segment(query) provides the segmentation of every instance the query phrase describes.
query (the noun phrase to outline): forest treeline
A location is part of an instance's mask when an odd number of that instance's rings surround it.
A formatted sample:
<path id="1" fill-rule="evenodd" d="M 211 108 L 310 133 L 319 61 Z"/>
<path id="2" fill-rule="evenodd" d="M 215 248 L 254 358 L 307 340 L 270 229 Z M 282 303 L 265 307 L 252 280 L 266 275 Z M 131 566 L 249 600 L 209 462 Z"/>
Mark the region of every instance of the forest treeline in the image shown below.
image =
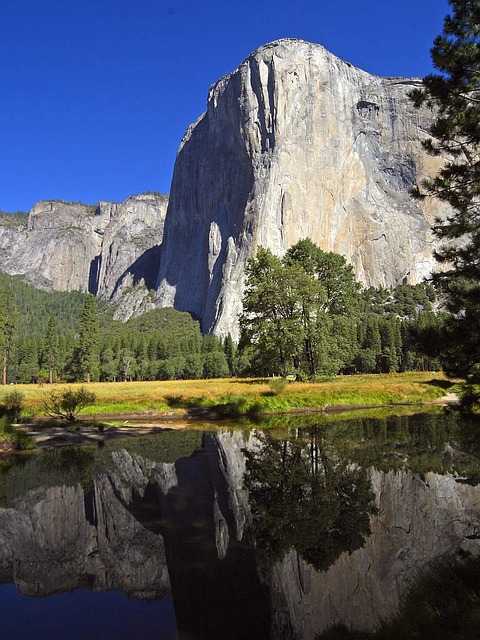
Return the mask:
<path id="1" fill-rule="evenodd" d="M 242 336 L 238 346 L 229 335 L 224 340 L 201 333 L 199 323 L 187 313 L 168 308 L 154 310 L 124 323 L 114 320 L 112 307 L 88 294 L 40 291 L 27 284 L 18 276 L 12 277 L 0 273 L 0 341 L 4 383 L 65 382 L 96 380 L 105 381 L 191 379 L 237 376 L 279 375 L 311 380 L 325 375 L 440 369 L 440 363 L 421 348 L 421 336 L 440 323 L 442 315 L 437 312 L 435 289 L 429 284 L 401 285 L 391 289 L 381 288 L 360 289 L 342 256 L 323 252 L 307 239 L 291 249 L 283 261 L 263 249 L 249 264 L 247 288 L 241 322 Z M 305 318 L 307 301 L 310 306 L 307 327 Z M 321 261 L 316 266 L 318 274 L 312 266 L 316 259 Z"/>

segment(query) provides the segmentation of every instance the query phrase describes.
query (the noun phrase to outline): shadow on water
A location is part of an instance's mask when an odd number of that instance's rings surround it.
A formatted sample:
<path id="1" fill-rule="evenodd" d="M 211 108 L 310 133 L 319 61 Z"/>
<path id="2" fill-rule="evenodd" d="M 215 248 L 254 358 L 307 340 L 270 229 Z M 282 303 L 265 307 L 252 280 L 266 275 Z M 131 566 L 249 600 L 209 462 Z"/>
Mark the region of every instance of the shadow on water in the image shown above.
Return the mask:
<path id="1" fill-rule="evenodd" d="M 337 625 L 316 636 L 317 640 L 413 640 L 417 639 L 428 640 L 477 640 L 479 636 L 480 600 L 480 558 L 448 559 L 435 563 L 425 571 L 419 573 L 402 599 L 398 614 L 392 619 L 381 622 L 376 631 L 370 633 L 351 630 L 342 625 Z"/>

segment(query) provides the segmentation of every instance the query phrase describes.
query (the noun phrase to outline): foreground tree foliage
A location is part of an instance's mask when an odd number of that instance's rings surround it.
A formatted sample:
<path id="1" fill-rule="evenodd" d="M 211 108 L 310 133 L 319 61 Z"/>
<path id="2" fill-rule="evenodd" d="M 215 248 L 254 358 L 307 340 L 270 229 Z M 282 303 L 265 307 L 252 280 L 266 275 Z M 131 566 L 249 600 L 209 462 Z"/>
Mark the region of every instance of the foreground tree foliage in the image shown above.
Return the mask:
<path id="1" fill-rule="evenodd" d="M 475 0 L 448 0 L 453 10 L 444 23 L 444 33 L 435 39 L 431 53 L 434 66 L 439 73 L 428 75 L 423 82 L 423 88 L 412 93 L 412 99 L 416 105 L 426 104 L 436 109 L 437 117 L 430 131 L 433 138 L 424 144 L 431 153 L 445 155 L 447 161 L 438 175 L 422 184 L 425 192 L 441 199 L 452 206 L 452 213 L 445 219 L 437 221 L 433 231 L 437 237 L 447 242 L 436 256 L 445 269 L 435 274 L 434 279 L 445 299 L 446 308 L 451 314 L 445 322 L 438 340 L 443 344 L 441 352 L 442 365 L 448 374 L 461 377 L 472 383 L 480 383 L 480 332 L 478 320 L 480 316 L 480 36 L 480 4 Z"/>
<path id="2" fill-rule="evenodd" d="M 199 323 L 188 314 L 171 308 L 157 309 L 123 323 L 112 319 L 113 310 L 104 303 L 79 293 L 46 292 L 33 289 L 18 278 L 0 274 L 0 288 L 14 290 L 16 312 L 7 353 L 7 383 L 87 382 L 86 343 L 91 337 L 90 379 L 115 382 L 153 380 L 212 378 L 230 376 L 256 376 L 282 372 L 307 378 L 338 373 L 374 373 L 394 371 L 439 369 L 434 353 L 429 356 L 418 349 L 423 333 L 429 332 L 428 345 L 432 346 L 431 331 L 440 323 L 435 308 L 435 291 L 431 285 L 399 286 L 392 289 L 369 289 L 360 291 L 342 257 L 322 252 L 309 241 L 303 241 L 290 250 L 282 260 L 260 251 L 257 257 L 259 269 L 254 275 L 262 286 L 251 302 L 265 315 L 264 319 L 249 317 L 250 326 L 239 348 L 229 335 L 222 341 L 213 335 L 202 335 Z M 263 349 L 250 340 L 250 329 L 258 329 L 264 338 Z M 274 321 L 269 327 L 261 326 L 268 313 Z"/>

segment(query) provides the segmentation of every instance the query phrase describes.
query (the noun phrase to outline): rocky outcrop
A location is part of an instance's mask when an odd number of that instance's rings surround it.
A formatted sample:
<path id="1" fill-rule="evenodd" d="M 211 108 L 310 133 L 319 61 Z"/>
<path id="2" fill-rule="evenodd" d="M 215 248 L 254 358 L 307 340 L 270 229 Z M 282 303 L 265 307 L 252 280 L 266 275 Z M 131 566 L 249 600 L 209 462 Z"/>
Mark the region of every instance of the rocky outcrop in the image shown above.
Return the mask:
<path id="1" fill-rule="evenodd" d="M 440 160 L 429 157 L 420 146 L 433 116 L 429 109 L 415 110 L 407 96 L 420 80 L 375 77 L 338 59 L 319 45 L 286 38 L 264 46 L 248 57 L 233 73 L 221 79 L 209 91 L 207 110 L 187 131 L 177 154 L 158 278 L 157 304 L 189 311 L 201 320 L 203 330 L 235 335 L 242 296 L 246 261 L 261 244 L 281 256 L 293 243 L 308 236 L 325 250 L 342 253 L 353 266 L 358 279 L 365 285 L 395 285 L 403 282 L 416 283 L 431 272 L 434 262 L 430 227 L 435 215 L 444 215 L 443 205 L 430 199 L 418 203 L 410 195 L 410 189 L 437 168 Z"/>
<path id="2" fill-rule="evenodd" d="M 159 261 L 159 246 L 162 240 L 168 197 L 150 194 L 135 195 L 120 204 L 101 202 L 95 206 L 49 201 L 38 202 L 31 211 L 25 224 L 14 223 L 4 216 L 0 222 L 0 258 L 2 271 L 12 275 L 22 274 L 30 284 L 46 290 L 73 291 L 90 291 L 105 300 L 116 302 L 126 299 L 119 314 L 127 317 L 153 308 L 149 292 L 155 285 Z"/>
<path id="3" fill-rule="evenodd" d="M 21 593 L 30 596 L 43 596 L 88 586 L 96 591 L 119 589 L 130 596 L 140 598 L 159 598 L 170 593 L 170 587 L 163 538 L 148 531 L 132 516 L 121 499 L 125 476 L 131 478 L 128 491 L 143 490 L 148 482 L 148 462 L 139 461 L 123 451 L 117 458 L 119 467 L 97 477 L 91 492 L 85 493 L 80 485 L 39 488 L 29 492 L 10 509 L 0 509 L 0 571 L 7 580 L 14 582 Z"/>

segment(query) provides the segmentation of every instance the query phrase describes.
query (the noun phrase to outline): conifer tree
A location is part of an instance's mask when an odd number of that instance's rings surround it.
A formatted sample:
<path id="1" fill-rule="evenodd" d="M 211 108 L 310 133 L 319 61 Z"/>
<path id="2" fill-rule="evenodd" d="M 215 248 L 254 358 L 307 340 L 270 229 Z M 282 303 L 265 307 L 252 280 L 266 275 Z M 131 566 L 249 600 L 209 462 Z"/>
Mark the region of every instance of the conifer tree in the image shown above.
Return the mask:
<path id="1" fill-rule="evenodd" d="M 12 286 L 6 286 L 0 292 L 0 342 L 2 358 L 2 384 L 6 386 L 7 382 L 8 364 L 12 347 L 12 343 L 17 322 L 17 315 L 15 295 Z"/>
<path id="2" fill-rule="evenodd" d="M 98 340 L 98 320 L 97 305 L 95 297 L 91 294 L 87 294 L 81 316 L 78 342 L 74 350 L 72 361 L 72 371 L 77 380 L 84 380 L 89 383 L 93 378 L 97 377 L 99 367 L 98 362 L 97 344 Z"/>
<path id="3" fill-rule="evenodd" d="M 53 375 L 58 366 L 58 337 L 55 319 L 52 315 L 49 319 L 46 332 L 42 359 L 43 363 L 48 372 L 50 385 L 53 381 Z"/>
<path id="4" fill-rule="evenodd" d="M 445 326 L 442 363 L 447 373 L 463 377 L 472 382 L 480 382 L 480 272 L 480 3 L 476 0 L 448 0 L 453 10 L 444 20 L 444 32 L 435 39 L 431 52 L 433 64 L 438 73 L 428 75 L 423 82 L 423 88 L 411 93 L 415 105 L 426 104 L 436 110 L 436 119 L 430 131 L 433 138 L 424 144 L 432 154 L 443 154 L 447 159 L 438 175 L 422 184 L 427 193 L 451 204 L 452 212 L 446 219 L 438 220 L 433 231 L 439 239 L 448 241 L 435 256 L 446 269 L 435 274 L 434 278 L 445 297 L 447 309 L 453 314 Z"/>

